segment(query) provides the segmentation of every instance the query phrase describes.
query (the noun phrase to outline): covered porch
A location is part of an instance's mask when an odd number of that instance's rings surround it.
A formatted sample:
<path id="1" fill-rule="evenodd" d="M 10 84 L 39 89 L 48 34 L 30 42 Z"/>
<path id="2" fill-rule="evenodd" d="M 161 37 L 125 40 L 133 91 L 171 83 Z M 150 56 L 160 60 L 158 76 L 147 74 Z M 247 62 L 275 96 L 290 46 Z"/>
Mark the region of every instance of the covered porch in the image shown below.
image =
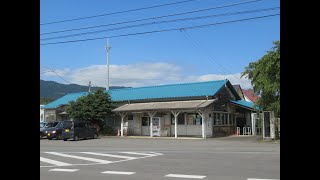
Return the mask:
<path id="1" fill-rule="evenodd" d="M 113 110 L 113 111 L 121 116 L 121 124 L 120 128 L 121 136 L 124 136 L 124 133 L 130 135 L 137 135 L 154 137 L 155 136 L 173 136 L 176 138 L 179 136 L 198 136 L 205 138 L 208 136 L 212 136 L 213 127 L 212 120 L 212 104 L 216 99 L 208 99 L 206 100 L 173 101 L 126 104 L 119 107 Z"/>

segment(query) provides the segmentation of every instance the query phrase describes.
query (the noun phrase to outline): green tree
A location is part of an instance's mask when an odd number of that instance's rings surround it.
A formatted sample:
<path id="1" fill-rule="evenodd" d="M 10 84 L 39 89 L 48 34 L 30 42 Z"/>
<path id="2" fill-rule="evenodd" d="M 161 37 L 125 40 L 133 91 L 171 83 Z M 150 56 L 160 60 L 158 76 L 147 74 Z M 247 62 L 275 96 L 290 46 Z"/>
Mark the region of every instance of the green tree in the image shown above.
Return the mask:
<path id="1" fill-rule="evenodd" d="M 251 83 L 253 87 L 254 92 L 261 96 L 257 101 L 255 105 L 261 106 L 266 110 L 275 111 L 275 116 L 280 117 L 280 41 L 273 41 L 274 47 L 269 51 L 260 59 L 258 61 L 249 63 L 249 66 L 245 67 L 245 71 L 243 72 L 241 77 L 245 76 L 246 77 L 251 80 Z"/>
<path id="2" fill-rule="evenodd" d="M 70 117 L 75 119 L 76 120 L 87 120 L 94 124 L 98 124 L 102 128 L 103 124 L 105 118 L 107 114 L 111 114 L 112 113 L 113 105 L 110 95 L 106 92 L 104 92 L 101 88 L 94 93 L 90 93 L 86 96 L 83 96 L 79 98 L 75 101 L 70 102 L 68 106 L 66 108 L 66 112 L 68 113 Z"/>

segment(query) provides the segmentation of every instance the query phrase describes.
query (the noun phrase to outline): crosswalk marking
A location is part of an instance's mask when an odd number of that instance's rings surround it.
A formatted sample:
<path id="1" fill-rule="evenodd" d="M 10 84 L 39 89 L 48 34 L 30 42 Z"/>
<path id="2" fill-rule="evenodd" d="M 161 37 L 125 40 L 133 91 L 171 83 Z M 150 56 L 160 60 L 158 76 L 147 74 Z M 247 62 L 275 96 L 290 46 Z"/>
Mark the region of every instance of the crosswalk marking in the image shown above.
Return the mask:
<path id="1" fill-rule="evenodd" d="M 130 172 L 116 171 L 105 171 L 100 173 L 109 174 L 116 174 L 127 175 L 131 175 L 136 173 L 134 172 Z"/>
<path id="2" fill-rule="evenodd" d="M 195 175 L 191 175 L 177 174 L 169 174 L 164 177 L 169 177 L 184 178 L 189 178 L 198 179 L 202 179 L 206 177 L 206 176 Z"/>
<path id="3" fill-rule="evenodd" d="M 40 155 L 40 168 L 52 168 L 66 166 L 70 167 L 71 166 L 84 166 L 104 164 L 118 163 L 127 161 L 140 159 L 158 156 L 163 155 L 163 154 L 155 152 L 41 152 Z M 53 159 L 61 157 L 66 157 L 61 160 L 65 162 L 61 162 L 58 158 L 58 160 L 53 160 Z M 83 162 L 78 163 L 71 163 L 76 161 L 77 162 L 76 159 L 81 160 L 83 160 Z M 43 165 L 42 163 L 48 163 L 48 165 Z M 84 161 L 88 161 L 89 162 L 84 162 Z M 118 160 L 115 158 L 119 158 Z"/>
<path id="4" fill-rule="evenodd" d="M 58 166 L 68 166 L 73 165 L 68 163 L 67 163 L 54 160 L 42 157 L 40 157 L 40 161 L 51 164 Z"/>
<path id="5" fill-rule="evenodd" d="M 59 156 L 72 158 L 77 159 L 83 160 L 90 161 L 98 163 L 107 164 L 112 163 L 112 161 L 103 160 L 99 159 L 92 158 L 79 156 L 66 154 L 55 152 L 45 152 L 45 153 Z"/>
<path id="6" fill-rule="evenodd" d="M 52 169 L 48 171 L 53 171 L 66 172 L 74 172 L 80 170 L 78 169 L 62 169 L 54 168 L 56 169 Z"/>
<path id="7" fill-rule="evenodd" d="M 159 154 L 149 154 L 145 153 L 131 152 L 118 152 L 121 153 L 129 154 L 138 155 L 151 156 L 156 156 Z"/>
<path id="8" fill-rule="evenodd" d="M 135 157 L 125 156 L 110 154 L 101 153 L 89 152 L 81 152 L 79 153 L 94 155 L 102 156 L 113 157 L 118 158 L 133 159 L 138 159 Z"/>

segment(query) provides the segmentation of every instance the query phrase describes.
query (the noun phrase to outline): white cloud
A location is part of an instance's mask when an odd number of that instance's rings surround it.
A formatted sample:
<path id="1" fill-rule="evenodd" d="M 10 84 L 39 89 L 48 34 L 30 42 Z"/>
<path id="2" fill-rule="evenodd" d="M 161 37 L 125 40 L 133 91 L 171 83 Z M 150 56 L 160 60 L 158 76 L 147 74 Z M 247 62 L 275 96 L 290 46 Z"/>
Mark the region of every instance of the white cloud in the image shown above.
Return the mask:
<path id="1" fill-rule="evenodd" d="M 178 66 L 174 64 L 164 63 L 136 63 L 138 64 L 118 65 L 110 65 L 110 86 L 120 86 L 135 87 L 152 85 L 169 84 L 174 83 L 193 82 L 197 82 L 215 80 L 229 79 L 232 84 L 240 84 L 242 88 L 246 89 L 251 87 L 250 81 L 244 78 L 240 78 L 240 73 L 234 74 L 225 75 L 215 74 L 208 74 L 197 76 L 193 75 L 187 76 L 183 75 L 182 67 Z M 107 72 L 106 71 L 106 65 L 93 65 L 88 67 L 77 69 L 71 70 L 69 69 L 55 70 L 55 72 L 70 82 L 83 85 L 87 85 L 90 80 L 93 86 L 98 86 L 105 87 L 106 85 Z M 55 74 L 51 72 L 50 74 L 43 73 L 41 77 L 50 76 L 54 76 Z"/>

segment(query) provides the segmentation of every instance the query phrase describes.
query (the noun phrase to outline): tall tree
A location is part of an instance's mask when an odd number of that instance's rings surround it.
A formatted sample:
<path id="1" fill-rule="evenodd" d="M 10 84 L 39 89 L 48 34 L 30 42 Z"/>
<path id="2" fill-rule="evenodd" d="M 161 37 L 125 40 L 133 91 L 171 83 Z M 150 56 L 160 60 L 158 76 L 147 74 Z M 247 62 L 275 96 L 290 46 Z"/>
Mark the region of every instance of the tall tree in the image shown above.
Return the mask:
<path id="1" fill-rule="evenodd" d="M 249 63 L 249 66 L 245 67 L 245 71 L 243 72 L 241 77 L 245 76 L 246 77 L 251 80 L 251 83 L 253 87 L 254 92 L 261 96 L 260 97 L 255 104 L 261 106 L 266 110 L 274 111 L 276 116 L 280 118 L 280 41 L 273 41 L 274 47 L 269 51 L 260 59 L 258 61 Z"/>
<path id="2" fill-rule="evenodd" d="M 78 120 L 87 120 L 94 124 L 99 123 L 97 124 L 101 127 L 107 114 L 111 114 L 112 113 L 113 105 L 110 95 L 106 92 L 104 92 L 101 88 L 94 93 L 90 93 L 86 96 L 83 96 L 79 98 L 75 101 L 70 102 L 68 107 L 67 105 L 66 110 L 70 117 L 75 119 Z"/>

